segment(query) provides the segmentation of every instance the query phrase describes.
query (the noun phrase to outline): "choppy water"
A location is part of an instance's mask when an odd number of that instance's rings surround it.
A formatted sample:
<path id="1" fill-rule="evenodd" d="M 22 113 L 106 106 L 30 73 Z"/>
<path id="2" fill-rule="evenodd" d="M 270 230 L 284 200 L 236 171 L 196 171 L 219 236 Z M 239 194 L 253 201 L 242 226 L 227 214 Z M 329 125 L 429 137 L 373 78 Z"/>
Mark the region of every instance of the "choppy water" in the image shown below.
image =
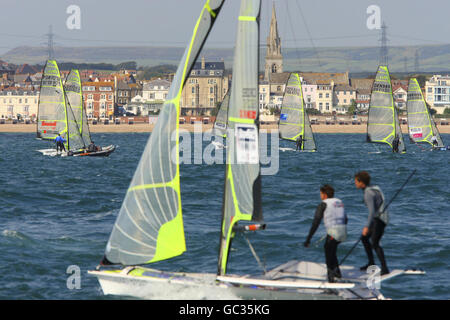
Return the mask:
<path id="1" fill-rule="evenodd" d="M 382 240 L 390 269 L 412 266 L 426 270 L 426 276 L 402 276 L 383 283 L 382 291 L 385 296 L 397 299 L 448 299 L 450 295 L 450 246 L 449 199 L 450 152 L 426 152 L 414 145 L 407 145 L 407 155 L 393 154 L 382 147 L 364 143 L 365 136 L 360 134 L 316 134 L 319 152 L 311 153 L 280 152 L 279 171 L 275 176 L 263 176 L 263 210 L 268 229 L 248 236 L 260 257 L 270 268 L 292 259 L 324 262 L 323 243 L 306 249 L 302 245 L 309 230 L 315 208 L 320 201 L 318 188 L 321 184 L 330 183 L 336 188 L 336 196 L 343 200 L 349 217 L 349 238 L 339 247 L 338 257 L 342 258 L 358 238 L 367 216 L 367 211 L 362 201 L 362 192 L 354 188 L 353 175 L 359 170 L 368 170 L 389 199 L 414 169 L 418 171 L 390 207 L 391 221 Z M 19 134 L 1 133 L 0 138 L 0 286 L 0 299 L 105 299 L 96 279 L 87 275 L 99 262 L 128 186 L 148 137 L 146 133 L 112 134 L 94 134 L 93 139 L 100 145 L 116 144 L 120 147 L 108 158 L 54 158 L 42 156 L 37 150 L 48 147 L 45 142 L 34 140 L 34 134 Z M 197 272 L 216 272 L 224 171 L 223 165 L 192 165 L 181 166 L 182 201 L 188 252 L 171 260 L 154 264 L 156 268 Z M 260 270 L 244 239 L 238 236 L 234 241 L 228 271 L 232 273 L 254 273 Z M 77 265 L 81 271 L 81 289 L 67 289 L 67 267 Z M 363 248 L 360 244 L 347 259 L 345 263 L 358 266 L 367 263 Z M 323 224 L 313 237 L 313 243 L 324 234 Z M 450 143 L 450 135 L 444 135 L 445 143 Z"/>

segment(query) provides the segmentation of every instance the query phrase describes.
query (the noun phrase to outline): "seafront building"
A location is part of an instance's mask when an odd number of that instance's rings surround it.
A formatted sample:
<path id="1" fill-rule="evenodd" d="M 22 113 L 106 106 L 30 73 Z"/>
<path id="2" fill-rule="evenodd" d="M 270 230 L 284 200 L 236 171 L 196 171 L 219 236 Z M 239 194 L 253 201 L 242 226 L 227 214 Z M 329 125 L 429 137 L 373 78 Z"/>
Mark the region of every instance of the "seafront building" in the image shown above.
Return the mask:
<path id="1" fill-rule="evenodd" d="M 19 87 L 9 87 L 5 89 L 0 91 L 0 119 L 18 119 L 29 120 L 31 121 L 35 119 L 37 115 L 39 95 L 39 91 L 23 89 Z"/>
<path id="2" fill-rule="evenodd" d="M 424 94 L 426 102 L 439 114 L 443 114 L 446 108 L 450 108 L 450 75 L 444 75 L 446 76 L 438 75 L 433 75 L 430 80 L 425 82 L 425 90 Z"/>
<path id="3" fill-rule="evenodd" d="M 229 88 L 229 79 L 225 74 L 225 65 L 223 61 L 206 61 L 205 57 L 201 57 L 201 61 L 195 63 L 188 79 L 182 91 L 181 100 L 181 111 L 182 115 L 188 115 L 192 116 L 201 115 L 210 115 L 221 103 Z"/>
<path id="4" fill-rule="evenodd" d="M 101 120 L 112 119 L 114 115 L 114 81 L 90 81 L 82 83 L 83 99 L 88 119 L 97 119 Z"/>

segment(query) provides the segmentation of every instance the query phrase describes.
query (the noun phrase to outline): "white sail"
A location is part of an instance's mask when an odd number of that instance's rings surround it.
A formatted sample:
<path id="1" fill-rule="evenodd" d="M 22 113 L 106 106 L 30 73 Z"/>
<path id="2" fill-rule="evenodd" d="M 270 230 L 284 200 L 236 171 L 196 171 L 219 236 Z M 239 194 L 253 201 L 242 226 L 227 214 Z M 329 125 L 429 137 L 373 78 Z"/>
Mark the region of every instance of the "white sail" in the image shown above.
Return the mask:
<path id="1" fill-rule="evenodd" d="M 300 76 L 296 73 L 291 73 L 285 91 L 282 104 L 279 125 L 279 130 L 280 138 L 285 140 L 296 141 L 301 138 L 303 142 L 301 146 L 301 150 L 308 151 L 316 151 L 316 146 L 311 126 L 304 102 Z"/>
<path id="2" fill-rule="evenodd" d="M 71 70 L 65 81 L 64 86 L 64 90 L 66 94 L 66 100 L 68 109 L 70 107 L 73 113 L 75 120 L 77 124 L 77 129 L 79 133 L 81 141 L 80 140 L 81 147 L 90 145 L 91 141 L 90 133 L 85 110 L 83 103 L 82 89 L 81 84 L 81 79 L 78 70 Z M 77 134 L 75 132 L 70 134 L 74 136 Z"/>
<path id="3" fill-rule="evenodd" d="M 239 220 L 251 220 L 258 221 L 262 220 L 261 195 L 261 183 L 259 157 L 259 130 L 257 122 L 259 117 L 258 94 L 259 28 L 260 0 L 242 0 L 241 5 L 238 26 L 233 68 L 233 76 L 228 114 L 227 147 L 229 151 L 227 156 L 225 189 L 224 191 L 223 210 L 218 267 L 218 274 L 225 275 L 231 242 L 234 234 L 233 229 Z"/>
<path id="4" fill-rule="evenodd" d="M 213 127 L 215 133 L 224 137 L 226 136 L 227 125 L 228 121 L 228 111 L 230 96 L 230 89 L 225 96 L 219 108 Z"/>
<path id="5" fill-rule="evenodd" d="M 403 136 L 400 127 L 397 113 L 393 98 L 392 89 L 389 72 L 387 66 L 379 66 L 374 83 L 373 84 L 369 109 L 367 132 L 367 142 L 388 144 L 393 149 L 393 142 L 396 137 L 399 139 L 398 153 L 402 153 L 406 152 Z"/>
<path id="6" fill-rule="evenodd" d="M 434 136 L 437 142 L 436 147 L 444 147 L 442 139 L 426 104 L 420 87 L 417 79 L 413 78 L 409 80 L 407 99 L 407 110 L 409 134 L 411 140 L 415 143 L 428 143 L 433 145 L 432 138 Z"/>
<path id="7" fill-rule="evenodd" d="M 67 128 L 67 117 L 65 96 L 58 66 L 55 60 L 48 60 L 45 65 L 40 88 L 37 122 L 37 137 L 46 140 L 54 140 L 59 134 L 68 141 Z"/>
<path id="8" fill-rule="evenodd" d="M 223 0 L 213 0 L 206 2 L 198 19 L 190 42 L 180 63 L 173 81 L 166 101 L 159 115 L 157 122 L 147 143 L 124 200 L 106 248 L 104 263 L 110 263 L 128 265 L 149 263 L 170 258 L 182 254 L 185 250 L 185 241 L 182 214 L 180 189 L 179 154 L 179 123 L 181 94 L 183 87 L 223 4 Z M 172 160 L 172 154 L 176 155 L 176 160 Z"/>

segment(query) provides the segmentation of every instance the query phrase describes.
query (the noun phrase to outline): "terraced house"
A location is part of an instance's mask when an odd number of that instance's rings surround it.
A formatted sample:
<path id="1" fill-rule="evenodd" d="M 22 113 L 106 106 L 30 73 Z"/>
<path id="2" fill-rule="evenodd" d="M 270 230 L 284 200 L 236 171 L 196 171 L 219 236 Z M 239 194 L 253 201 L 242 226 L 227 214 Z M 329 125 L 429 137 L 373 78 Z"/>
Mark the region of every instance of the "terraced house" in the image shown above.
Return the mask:
<path id="1" fill-rule="evenodd" d="M 229 82 L 228 78 L 225 74 L 225 66 L 223 61 L 211 62 L 206 62 L 204 57 L 202 57 L 200 62 L 196 62 L 186 83 L 183 89 L 181 102 L 182 112 L 183 115 L 209 115 L 223 99 L 229 88 Z"/>
<path id="2" fill-rule="evenodd" d="M 114 115 L 114 81 L 94 81 L 92 82 L 82 82 L 83 99 L 88 119 L 95 119 L 100 120 L 111 119 Z"/>

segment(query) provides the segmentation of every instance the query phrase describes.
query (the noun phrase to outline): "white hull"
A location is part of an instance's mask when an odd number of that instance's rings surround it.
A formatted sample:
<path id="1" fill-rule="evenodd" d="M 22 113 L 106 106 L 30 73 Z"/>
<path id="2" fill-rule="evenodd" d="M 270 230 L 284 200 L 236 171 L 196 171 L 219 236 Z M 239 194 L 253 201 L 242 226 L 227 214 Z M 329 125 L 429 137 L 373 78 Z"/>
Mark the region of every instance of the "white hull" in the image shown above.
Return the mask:
<path id="1" fill-rule="evenodd" d="M 89 271 L 88 273 L 97 277 L 105 295 L 115 295 L 128 296 L 145 299 L 172 299 L 179 300 L 186 299 L 193 300 L 202 299 L 225 300 L 242 299 L 268 299 L 272 300 L 281 299 L 285 300 L 290 299 L 385 299 L 377 288 L 382 281 L 406 273 L 413 273 L 412 271 L 396 270 L 387 275 L 377 278 L 370 282 L 368 287 L 369 275 L 350 266 L 341 266 L 342 279 L 336 283 L 327 283 L 326 278 L 326 267 L 320 263 L 291 261 L 270 271 L 264 276 L 259 277 L 239 276 L 219 276 L 211 274 L 167 272 L 141 267 L 128 267 L 120 271 Z M 417 271 L 417 275 L 424 272 Z"/>
<path id="2" fill-rule="evenodd" d="M 48 156 L 56 156 L 60 155 L 63 156 L 67 156 L 67 152 L 57 152 L 57 150 L 55 149 L 39 149 L 41 150 L 37 150 L 37 151 L 42 153 L 43 155 Z"/>

